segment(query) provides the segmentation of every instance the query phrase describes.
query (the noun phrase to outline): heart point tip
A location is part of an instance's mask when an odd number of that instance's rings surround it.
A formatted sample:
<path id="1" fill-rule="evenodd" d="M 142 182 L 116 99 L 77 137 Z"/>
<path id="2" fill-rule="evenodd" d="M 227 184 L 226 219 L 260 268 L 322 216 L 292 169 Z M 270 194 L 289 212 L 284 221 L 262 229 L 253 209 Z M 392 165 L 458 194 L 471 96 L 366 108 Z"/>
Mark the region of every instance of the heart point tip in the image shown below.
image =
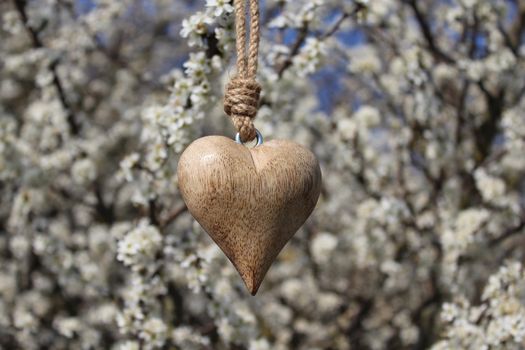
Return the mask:
<path id="1" fill-rule="evenodd" d="M 262 281 L 258 281 L 252 276 L 251 276 L 247 278 L 243 278 L 243 280 L 248 290 L 252 296 L 255 296 L 256 295 Z"/>

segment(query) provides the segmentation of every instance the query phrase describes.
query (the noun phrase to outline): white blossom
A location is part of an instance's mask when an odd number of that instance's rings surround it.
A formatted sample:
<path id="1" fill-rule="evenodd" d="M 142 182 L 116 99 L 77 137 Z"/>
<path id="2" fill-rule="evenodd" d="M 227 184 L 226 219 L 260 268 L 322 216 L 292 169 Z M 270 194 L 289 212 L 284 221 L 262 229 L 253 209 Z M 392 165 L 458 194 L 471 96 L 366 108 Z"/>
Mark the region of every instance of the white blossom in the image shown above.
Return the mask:
<path id="1" fill-rule="evenodd" d="M 314 260 L 321 263 L 325 262 L 329 262 L 332 254 L 337 245 L 337 238 L 332 235 L 328 233 L 321 233 L 314 238 L 312 242 L 312 252 Z"/>
<path id="2" fill-rule="evenodd" d="M 214 12 L 213 11 L 214 16 L 218 17 L 223 15 L 224 14 L 233 12 L 234 10 L 233 6 L 227 1 L 225 0 L 206 0 L 206 6 L 212 8 Z"/>
<path id="3" fill-rule="evenodd" d="M 221 107 L 226 83 L 236 75 L 235 14 L 233 1 L 60 1 L 0 1 L 0 348 L 10 349 L 292 349 L 522 349 L 525 340 L 524 281 L 523 264 L 525 141 L 525 47 L 519 37 L 523 8 L 511 1 L 378 1 L 270 0 L 260 2 L 260 41 L 257 78 L 263 89 L 255 125 L 267 139 L 288 139 L 304 145 L 318 157 L 323 175 L 322 195 L 312 215 L 285 246 L 268 271 L 256 297 L 250 296 L 235 268 L 185 208 L 178 188 L 177 161 L 190 142 L 207 134 L 230 137 L 236 133 Z"/>
<path id="4" fill-rule="evenodd" d="M 294 69 L 295 68 L 299 76 L 303 77 L 315 71 L 326 53 L 326 47 L 325 43 L 315 38 L 308 38 L 304 46 L 299 54 L 293 58 Z"/>
<path id="5" fill-rule="evenodd" d="M 95 165 L 92 160 L 86 158 L 76 161 L 72 166 L 72 176 L 75 182 L 79 184 L 85 185 L 90 183 L 96 179 L 97 174 Z"/>
<path id="6" fill-rule="evenodd" d="M 161 319 L 157 318 L 151 318 L 144 322 L 140 336 L 143 340 L 153 348 L 156 347 L 162 347 L 166 341 L 167 333 L 167 327 Z"/>
<path id="7" fill-rule="evenodd" d="M 118 252 L 117 259 L 121 261 L 126 265 L 130 266 L 134 269 L 140 269 L 145 267 L 155 259 L 156 253 L 160 250 L 162 242 L 162 237 L 158 230 L 155 226 L 150 225 L 143 221 L 135 228 L 126 234 L 126 236 L 118 242 Z"/>
<path id="8" fill-rule="evenodd" d="M 182 23 L 182 29 L 180 33 L 183 38 L 188 38 L 188 46 L 195 46 L 200 47 L 204 45 L 203 36 L 207 33 L 208 25 L 212 23 L 212 19 L 205 13 L 201 12 L 198 12 L 192 16 L 188 19 L 184 19 Z"/>

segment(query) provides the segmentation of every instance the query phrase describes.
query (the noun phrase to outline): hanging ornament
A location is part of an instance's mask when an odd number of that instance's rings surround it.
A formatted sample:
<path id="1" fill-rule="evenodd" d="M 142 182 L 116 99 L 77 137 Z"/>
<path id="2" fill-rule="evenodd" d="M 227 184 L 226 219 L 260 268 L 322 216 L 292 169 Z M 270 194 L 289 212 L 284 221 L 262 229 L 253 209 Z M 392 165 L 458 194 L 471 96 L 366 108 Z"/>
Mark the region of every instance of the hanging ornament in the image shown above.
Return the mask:
<path id="1" fill-rule="evenodd" d="M 190 212 L 226 255 L 237 269 L 251 294 L 255 295 L 267 271 L 284 246 L 307 219 L 317 203 L 321 186 L 321 173 L 317 159 L 309 150 L 293 142 L 285 140 L 274 140 L 264 143 L 261 135 L 254 127 L 253 120 L 257 113 L 261 88 L 256 80 L 259 40 L 259 6 L 257 0 L 250 0 L 250 30 L 249 47 L 246 51 L 246 0 L 235 0 L 237 64 L 237 75 L 227 84 L 224 102 L 224 108 L 238 131 L 235 141 L 222 136 L 208 136 L 196 140 L 183 152 L 178 165 L 179 189 Z M 244 145 L 254 139 L 257 143 L 252 149 Z"/>

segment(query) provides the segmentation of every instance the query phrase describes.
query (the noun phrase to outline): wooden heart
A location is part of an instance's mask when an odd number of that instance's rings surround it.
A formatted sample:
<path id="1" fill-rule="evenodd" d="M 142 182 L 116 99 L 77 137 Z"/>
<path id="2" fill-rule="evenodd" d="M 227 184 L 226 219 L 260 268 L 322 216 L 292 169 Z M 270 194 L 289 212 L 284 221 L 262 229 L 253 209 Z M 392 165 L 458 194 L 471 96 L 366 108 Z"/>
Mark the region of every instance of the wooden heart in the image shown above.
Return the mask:
<path id="1" fill-rule="evenodd" d="M 178 167 L 179 188 L 190 212 L 222 250 L 237 269 L 251 294 L 255 295 L 268 269 L 283 247 L 306 220 L 314 209 L 320 193 L 321 183 L 321 172 L 315 156 L 307 149 L 293 142 L 281 140 L 272 140 L 254 148 L 248 148 L 222 136 L 208 136 L 195 141 L 185 150 L 180 159 Z"/>

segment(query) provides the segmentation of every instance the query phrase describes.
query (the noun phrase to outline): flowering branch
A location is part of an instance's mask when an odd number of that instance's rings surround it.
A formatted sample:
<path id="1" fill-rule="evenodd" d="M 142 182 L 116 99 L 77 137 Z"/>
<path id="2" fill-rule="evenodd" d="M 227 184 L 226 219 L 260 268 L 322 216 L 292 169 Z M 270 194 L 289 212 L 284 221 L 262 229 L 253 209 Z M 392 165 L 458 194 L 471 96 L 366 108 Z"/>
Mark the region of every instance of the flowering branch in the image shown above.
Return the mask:
<path id="1" fill-rule="evenodd" d="M 67 114 L 67 120 L 72 134 L 77 135 L 80 131 L 80 127 L 75 117 L 67 100 L 65 92 L 58 76 L 57 69 L 58 61 L 53 61 L 49 67 L 53 76 L 53 82 L 61 102 Z M 30 26 L 25 7 L 26 9 L 26 0 L 13 0 L 15 6 L 31 39 L 34 49 L 45 48 L 42 42 L 39 38 L 39 33 Z"/>

